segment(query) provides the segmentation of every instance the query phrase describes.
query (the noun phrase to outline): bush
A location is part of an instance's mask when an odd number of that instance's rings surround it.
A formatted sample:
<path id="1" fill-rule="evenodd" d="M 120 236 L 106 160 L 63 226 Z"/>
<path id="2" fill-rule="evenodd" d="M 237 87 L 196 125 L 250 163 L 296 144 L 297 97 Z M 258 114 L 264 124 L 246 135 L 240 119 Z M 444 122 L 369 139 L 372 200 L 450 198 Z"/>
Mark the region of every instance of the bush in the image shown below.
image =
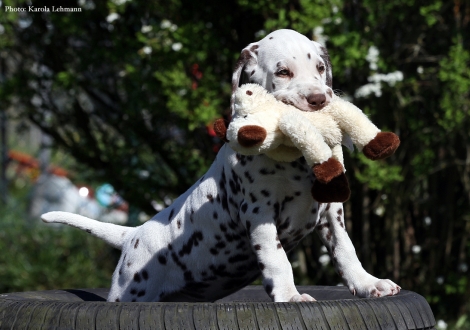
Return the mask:
<path id="1" fill-rule="evenodd" d="M 0 207 L 0 265 L 0 292 L 30 291 L 41 290 L 75 288 L 109 287 L 112 273 L 117 261 L 118 253 L 101 241 L 79 230 L 65 226 L 55 226 L 47 225 L 36 219 L 28 221 L 25 211 L 26 207 L 12 204 Z"/>

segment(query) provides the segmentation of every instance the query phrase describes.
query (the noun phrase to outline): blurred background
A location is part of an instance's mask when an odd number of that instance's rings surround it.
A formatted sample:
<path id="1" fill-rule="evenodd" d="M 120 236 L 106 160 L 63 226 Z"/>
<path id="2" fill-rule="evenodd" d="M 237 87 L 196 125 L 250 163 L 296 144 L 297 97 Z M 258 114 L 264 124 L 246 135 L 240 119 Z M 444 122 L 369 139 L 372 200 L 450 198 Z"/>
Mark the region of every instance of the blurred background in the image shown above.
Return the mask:
<path id="1" fill-rule="evenodd" d="M 327 46 L 333 65 L 333 89 L 364 110 L 381 129 L 398 133 L 402 144 L 394 156 L 382 162 L 369 162 L 359 152 L 346 153 L 346 168 L 353 195 L 345 205 L 347 228 L 365 269 L 377 276 L 392 279 L 406 289 L 416 291 L 428 300 L 442 329 L 470 329 L 469 274 L 470 254 L 470 3 L 465 0 L 264 0 L 254 1 L 174 0 L 156 1 L 132 0 L 24 1 L 0 0 L 0 292 L 70 288 L 107 287 L 119 253 L 79 230 L 42 225 L 37 215 L 47 210 L 62 209 L 132 226 L 140 224 L 173 201 L 205 172 L 223 143 L 215 137 L 211 122 L 228 113 L 232 69 L 241 49 L 278 28 L 291 28 Z M 307 237 L 291 255 L 297 284 L 337 285 L 340 281 L 319 238 Z M 52 11 L 30 11 L 28 6 Z M 25 13 L 7 9 L 26 8 Z"/>

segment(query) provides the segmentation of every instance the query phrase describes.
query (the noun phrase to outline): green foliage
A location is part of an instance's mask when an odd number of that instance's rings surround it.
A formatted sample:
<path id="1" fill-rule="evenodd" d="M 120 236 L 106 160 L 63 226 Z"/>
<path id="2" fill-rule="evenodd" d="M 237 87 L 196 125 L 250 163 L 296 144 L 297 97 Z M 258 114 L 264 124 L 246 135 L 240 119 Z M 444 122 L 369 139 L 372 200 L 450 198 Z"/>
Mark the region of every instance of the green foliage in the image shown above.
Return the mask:
<path id="1" fill-rule="evenodd" d="M 401 173 L 402 167 L 398 165 L 390 165 L 383 161 L 373 161 L 368 159 L 361 153 L 355 158 L 364 165 L 362 169 L 355 172 L 355 176 L 359 182 L 366 184 L 372 189 L 390 192 L 391 187 L 395 184 L 403 181 L 403 177 Z"/>
<path id="2" fill-rule="evenodd" d="M 63 226 L 55 227 L 40 223 L 38 219 L 28 221 L 26 213 L 19 208 L 20 205 L 1 206 L 0 229 L 0 280 L 0 292 L 7 292 L 96 287 L 109 287 L 111 276 L 117 260 L 117 253 L 102 242 L 81 231 Z"/>
<path id="3" fill-rule="evenodd" d="M 440 104 L 444 112 L 437 118 L 439 123 L 447 133 L 461 127 L 464 123 L 468 123 L 468 118 L 470 111 L 470 74 L 468 69 L 470 65 L 470 52 L 464 48 L 463 42 L 461 37 L 453 39 L 453 44 L 449 50 L 448 56 L 441 60 L 439 64 L 440 65 L 439 78 L 442 82 L 445 88 L 443 91 L 443 96 Z"/>

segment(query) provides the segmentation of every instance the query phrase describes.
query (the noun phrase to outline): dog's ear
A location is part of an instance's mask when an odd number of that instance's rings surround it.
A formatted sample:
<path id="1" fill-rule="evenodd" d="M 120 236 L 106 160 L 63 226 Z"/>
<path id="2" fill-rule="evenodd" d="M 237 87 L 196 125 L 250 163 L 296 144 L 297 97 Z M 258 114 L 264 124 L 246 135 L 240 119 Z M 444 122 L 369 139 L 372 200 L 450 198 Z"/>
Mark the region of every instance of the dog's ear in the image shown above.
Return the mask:
<path id="1" fill-rule="evenodd" d="M 249 77 L 246 77 L 245 72 L 249 67 L 253 67 L 257 65 L 258 61 L 258 50 L 259 46 L 257 42 L 249 44 L 246 48 L 245 47 L 242 51 L 239 58 L 236 62 L 232 77 L 232 92 L 231 103 L 232 115 L 234 112 L 233 106 L 234 102 L 234 95 L 236 91 L 241 84 L 249 82 Z M 253 71 L 251 74 L 255 73 Z"/>
<path id="2" fill-rule="evenodd" d="M 320 56 L 323 60 L 325 64 L 326 80 L 326 85 L 332 88 L 332 67 L 329 55 L 327 50 L 324 46 L 317 42 L 313 41 L 317 49 L 319 49 L 319 54 Z"/>
<path id="3" fill-rule="evenodd" d="M 244 81 L 250 78 L 248 77 L 244 77 L 244 74 L 247 68 L 248 67 L 252 67 L 257 64 L 258 50 L 259 46 L 257 42 L 249 44 L 246 48 L 244 48 L 241 53 L 240 56 L 235 65 L 232 77 L 232 95 L 241 84 L 248 82 L 249 81 Z"/>

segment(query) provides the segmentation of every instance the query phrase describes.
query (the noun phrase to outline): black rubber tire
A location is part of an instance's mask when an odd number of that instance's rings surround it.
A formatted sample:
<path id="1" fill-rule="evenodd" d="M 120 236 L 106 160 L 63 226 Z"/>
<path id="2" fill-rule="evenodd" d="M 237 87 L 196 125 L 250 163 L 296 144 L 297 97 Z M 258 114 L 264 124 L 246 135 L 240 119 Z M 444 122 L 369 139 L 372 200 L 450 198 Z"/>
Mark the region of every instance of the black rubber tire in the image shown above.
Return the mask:
<path id="1" fill-rule="evenodd" d="M 368 299 L 362 299 L 352 296 L 346 287 L 307 286 L 298 288 L 300 293 L 308 293 L 319 301 L 310 303 L 272 303 L 261 286 L 250 286 L 215 303 L 109 303 L 104 301 L 109 289 L 59 290 L 0 294 L 0 329 L 172 329 L 180 329 L 333 329 L 434 329 L 435 321 L 433 314 L 426 300 L 418 294 L 411 291 L 403 290 L 397 296 Z"/>

